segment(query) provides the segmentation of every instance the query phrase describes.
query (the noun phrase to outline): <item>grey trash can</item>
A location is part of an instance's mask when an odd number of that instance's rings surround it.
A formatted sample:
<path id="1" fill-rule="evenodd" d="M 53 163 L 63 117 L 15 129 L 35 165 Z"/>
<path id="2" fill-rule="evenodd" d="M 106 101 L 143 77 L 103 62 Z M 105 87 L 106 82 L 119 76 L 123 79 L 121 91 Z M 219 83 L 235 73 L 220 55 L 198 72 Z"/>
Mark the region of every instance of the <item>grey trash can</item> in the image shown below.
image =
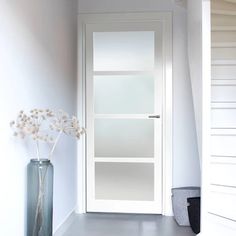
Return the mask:
<path id="1" fill-rule="evenodd" d="M 176 222 L 181 226 L 190 226 L 189 218 L 188 216 L 188 212 L 187 205 L 188 207 L 187 198 L 198 197 L 200 197 L 201 193 L 200 192 L 200 187 L 183 187 L 181 188 L 173 188 L 172 191 L 172 203 L 174 215 Z"/>

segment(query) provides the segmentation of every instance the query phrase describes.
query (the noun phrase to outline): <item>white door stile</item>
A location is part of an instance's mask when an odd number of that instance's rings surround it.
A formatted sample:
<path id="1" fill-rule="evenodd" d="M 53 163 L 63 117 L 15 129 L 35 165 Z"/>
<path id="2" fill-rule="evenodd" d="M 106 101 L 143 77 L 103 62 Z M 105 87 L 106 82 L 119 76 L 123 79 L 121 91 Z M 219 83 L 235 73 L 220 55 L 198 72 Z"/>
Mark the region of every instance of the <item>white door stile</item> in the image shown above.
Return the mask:
<path id="1" fill-rule="evenodd" d="M 87 25 L 86 27 L 85 44 L 86 45 L 85 56 L 86 59 L 85 64 L 85 73 L 86 81 L 85 79 L 86 87 L 86 124 L 87 132 L 90 136 L 89 140 L 87 137 L 86 148 L 87 154 L 87 173 L 87 189 L 86 187 L 87 193 L 87 204 L 95 198 L 95 193 L 94 188 L 88 188 L 89 185 L 94 182 L 95 177 L 93 169 L 96 167 L 92 158 L 88 158 L 94 156 L 94 142 L 91 140 L 94 140 L 94 121 L 93 123 L 94 115 L 94 111 L 93 104 L 94 94 L 92 89 L 89 89 L 94 87 L 93 84 L 93 79 L 92 66 L 90 62 L 92 61 L 90 57 L 92 56 L 93 52 L 93 43 L 91 35 L 88 35 L 87 29 Z"/>
<path id="2" fill-rule="evenodd" d="M 163 198 L 162 200 L 163 194 L 163 154 L 162 150 L 163 134 L 163 123 L 162 121 L 164 112 L 163 111 L 163 92 L 165 88 L 164 87 L 164 62 L 163 58 L 164 38 L 163 25 L 161 25 L 155 32 L 156 45 L 155 50 L 155 78 L 163 78 L 161 79 L 156 79 L 155 82 L 155 90 L 156 88 L 155 97 L 155 108 L 157 109 L 156 113 L 161 115 L 159 120 L 155 122 L 155 152 L 154 157 L 160 156 L 160 158 L 154 158 L 155 163 L 154 166 L 155 169 L 154 174 L 155 174 L 154 179 L 154 186 L 160 186 L 160 188 L 155 187 L 154 197 L 154 201 L 159 203 L 161 206 L 158 213 L 160 214 L 163 210 L 162 208 L 163 202 Z"/>

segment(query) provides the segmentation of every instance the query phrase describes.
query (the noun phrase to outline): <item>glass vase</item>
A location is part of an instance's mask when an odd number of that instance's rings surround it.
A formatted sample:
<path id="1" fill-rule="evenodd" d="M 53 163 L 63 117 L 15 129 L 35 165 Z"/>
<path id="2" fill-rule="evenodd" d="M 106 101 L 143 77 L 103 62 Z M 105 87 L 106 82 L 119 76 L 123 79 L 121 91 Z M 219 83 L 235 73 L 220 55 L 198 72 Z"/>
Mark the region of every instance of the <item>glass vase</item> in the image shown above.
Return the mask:
<path id="1" fill-rule="evenodd" d="M 52 236 L 52 232 L 53 214 L 53 166 L 48 159 L 42 159 L 38 160 L 33 158 L 27 166 L 27 236 Z"/>

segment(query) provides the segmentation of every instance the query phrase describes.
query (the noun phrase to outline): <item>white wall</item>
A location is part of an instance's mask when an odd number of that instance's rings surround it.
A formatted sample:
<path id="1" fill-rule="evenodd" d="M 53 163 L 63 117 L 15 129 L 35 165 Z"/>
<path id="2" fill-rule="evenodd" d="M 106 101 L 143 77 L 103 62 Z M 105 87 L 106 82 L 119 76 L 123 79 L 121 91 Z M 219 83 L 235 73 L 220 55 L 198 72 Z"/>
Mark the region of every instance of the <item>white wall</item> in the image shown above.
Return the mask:
<path id="1" fill-rule="evenodd" d="M 173 186 L 176 187 L 195 185 L 200 186 L 200 167 L 199 163 L 194 115 L 190 80 L 189 76 L 187 56 L 187 15 L 185 7 L 182 5 L 178 5 L 172 0 L 118 0 L 120 1 L 113 0 L 79 0 L 79 13 L 101 13 L 124 12 L 160 11 L 173 11 L 173 49 L 174 47 L 173 56 L 173 64 L 174 76 L 173 80 L 174 88 L 173 100 L 174 108 L 174 138 L 173 136 L 174 147 L 173 154 L 174 152 L 173 160 L 174 164 L 173 171 Z M 181 3 L 185 1 L 177 1 Z"/>
<path id="2" fill-rule="evenodd" d="M 196 128 L 197 132 L 198 142 L 199 154 L 202 150 L 201 135 L 202 137 L 202 78 L 202 21 L 202 1 L 198 0 L 199 1 L 193 0 L 188 0 L 188 52 L 189 66 L 190 74 L 192 89 L 193 97 Z M 201 154 L 200 159 L 201 161 Z"/>
<path id="3" fill-rule="evenodd" d="M 76 89 L 77 25 L 76 19 L 77 3 L 73 0 L 43 0 L 39 1 L 21 0 L 0 0 L 0 115 L 0 184 L 1 188 L 0 201 L 0 235 L 13 236 L 24 236 L 26 201 L 25 196 L 26 184 L 26 166 L 30 157 L 36 155 L 23 143 L 12 138 L 8 122 L 14 118 L 20 109 L 28 110 L 32 108 L 61 108 L 76 115 Z M 56 151 L 54 162 L 55 171 L 54 192 L 54 230 L 58 227 L 64 219 L 76 206 L 76 143 L 69 138 L 65 137 Z"/>

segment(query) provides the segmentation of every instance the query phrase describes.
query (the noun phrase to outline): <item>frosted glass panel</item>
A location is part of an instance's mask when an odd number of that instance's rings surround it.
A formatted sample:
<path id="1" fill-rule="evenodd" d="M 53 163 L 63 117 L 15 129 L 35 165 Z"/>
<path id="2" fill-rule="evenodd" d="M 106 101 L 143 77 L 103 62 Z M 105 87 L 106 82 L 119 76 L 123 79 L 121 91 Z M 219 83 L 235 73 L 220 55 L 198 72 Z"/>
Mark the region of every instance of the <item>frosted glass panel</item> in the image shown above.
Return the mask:
<path id="1" fill-rule="evenodd" d="M 136 164 L 130 163 L 95 163 L 95 199 L 114 200 L 120 200 L 143 201 L 154 201 L 154 164 L 148 164 L 140 163 Z"/>
<path id="2" fill-rule="evenodd" d="M 130 119 L 95 119 L 95 157 L 154 157 L 154 120 Z"/>
<path id="3" fill-rule="evenodd" d="M 94 62 L 94 71 L 121 71 L 144 70 L 152 70 L 154 67 L 154 32 L 144 31 L 138 32 L 97 32 L 93 33 Z"/>
<path id="4" fill-rule="evenodd" d="M 94 78 L 95 94 L 94 98 L 95 108 L 95 113 L 109 114 L 135 114 L 150 113 L 154 113 L 154 80 L 152 76 L 146 76 L 95 76 Z"/>

